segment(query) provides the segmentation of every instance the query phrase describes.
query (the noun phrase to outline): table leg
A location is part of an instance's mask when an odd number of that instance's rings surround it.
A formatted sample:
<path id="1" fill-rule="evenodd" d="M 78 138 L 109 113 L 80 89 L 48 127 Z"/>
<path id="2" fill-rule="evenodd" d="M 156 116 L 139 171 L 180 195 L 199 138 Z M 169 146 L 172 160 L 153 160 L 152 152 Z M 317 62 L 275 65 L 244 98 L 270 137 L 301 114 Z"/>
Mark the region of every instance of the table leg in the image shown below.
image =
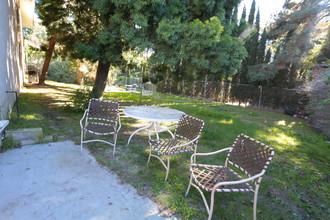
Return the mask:
<path id="1" fill-rule="evenodd" d="M 150 124 L 144 127 L 138 129 L 131 134 L 128 140 L 127 145 L 128 146 L 130 142 L 132 137 L 138 132 L 142 130 L 146 130 L 152 126 L 153 126 L 153 125 L 152 121 Z"/>
<path id="2" fill-rule="evenodd" d="M 157 122 L 158 130 L 161 131 L 166 131 L 170 133 L 172 137 L 173 139 L 174 137 L 174 135 L 171 130 L 170 130 L 165 127 L 159 126 Z"/>
<path id="3" fill-rule="evenodd" d="M 156 134 L 157 139 L 159 139 L 159 136 L 158 131 L 160 131 L 156 128 L 158 127 L 159 128 L 159 126 L 157 122 L 153 122 L 154 124 L 154 130 Z"/>

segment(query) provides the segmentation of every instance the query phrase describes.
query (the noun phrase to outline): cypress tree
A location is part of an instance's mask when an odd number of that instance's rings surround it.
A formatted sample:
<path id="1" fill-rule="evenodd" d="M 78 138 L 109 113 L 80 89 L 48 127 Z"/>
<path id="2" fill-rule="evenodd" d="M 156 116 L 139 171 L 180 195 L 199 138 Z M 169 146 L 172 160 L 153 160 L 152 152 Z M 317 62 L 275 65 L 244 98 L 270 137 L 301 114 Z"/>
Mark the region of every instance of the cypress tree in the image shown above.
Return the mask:
<path id="1" fill-rule="evenodd" d="M 267 64 L 270 62 L 271 56 L 271 52 L 270 47 L 267 51 L 265 58 L 264 63 L 268 63 Z"/>
<path id="2" fill-rule="evenodd" d="M 238 7 L 235 7 L 234 10 L 232 17 L 231 23 L 232 29 L 232 35 L 237 37 L 238 35 Z"/>
<path id="3" fill-rule="evenodd" d="M 259 64 L 264 62 L 265 58 L 265 51 L 266 47 L 267 35 L 266 30 L 264 29 L 259 42 L 257 53 L 257 62 L 255 63 Z"/>
<path id="4" fill-rule="evenodd" d="M 255 13 L 255 7 L 256 5 L 255 0 L 253 0 L 252 4 L 251 5 L 250 11 L 248 19 L 248 23 L 251 25 L 253 25 L 254 21 Z"/>
<path id="5" fill-rule="evenodd" d="M 257 16 L 256 14 L 256 19 L 255 26 L 259 33 L 260 27 L 260 12 L 258 7 Z"/>
<path id="6" fill-rule="evenodd" d="M 242 14 L 239 25 L 238 30 L 237 36 L 238 36 L 245 30 L 247 26 L 246 17 L 246 8 L 244 5 L 243 9 Z"/>

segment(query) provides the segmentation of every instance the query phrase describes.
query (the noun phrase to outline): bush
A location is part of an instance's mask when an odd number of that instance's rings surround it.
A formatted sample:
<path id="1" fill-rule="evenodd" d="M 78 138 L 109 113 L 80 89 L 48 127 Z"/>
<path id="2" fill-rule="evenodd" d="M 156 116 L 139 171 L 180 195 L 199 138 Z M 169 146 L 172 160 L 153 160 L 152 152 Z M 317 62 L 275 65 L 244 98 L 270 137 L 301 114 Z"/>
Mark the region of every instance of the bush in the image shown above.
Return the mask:
<path id="1" fill-rule="evenodd" d="M 64 60 L 66 61 L 57 60 L 52 62 L 48 70 L 48 79 L 51 80 L 58 82 L 71 83 L 76 83 L 77 79 L 77 72 L 73 69 L 72 68 L 68 59 Z"/>
<path id="2" fill-rule="evenodd" d="M 10 149 L 12 149 L 16 147 L 20 146 L 20 143 L 15 141 L 14 140 L 12 136 L 10 136 L 6 137 L 3 141 L 2 146 L 2 151 L 4 152 Z M 1 135 L 0 137 L 1 139 Z"/>
<path id="3" fill-rule="evenodd" d="M 86 109 L 87 109 L 89 100 L 91 97 L 91 90 L 86 87 L 76 90 L 74 94 L 71 98 L 71 100 L 73 104 L 73 110 L 78 112 L 83 111 Z"/>

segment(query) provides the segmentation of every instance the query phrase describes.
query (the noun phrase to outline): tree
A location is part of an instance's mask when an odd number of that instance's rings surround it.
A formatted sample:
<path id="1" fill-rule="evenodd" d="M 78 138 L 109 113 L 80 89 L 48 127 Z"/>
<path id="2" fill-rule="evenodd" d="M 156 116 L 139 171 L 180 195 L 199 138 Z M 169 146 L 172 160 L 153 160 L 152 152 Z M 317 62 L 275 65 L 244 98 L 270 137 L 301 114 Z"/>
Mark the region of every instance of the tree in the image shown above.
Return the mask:
<path id="1" fill-rule="evenodd" d="M 271 47 L 275 53 L 273 62 L 270 64 L 271 52 L 269 49 L 264 60 L 265 64 L 259 64 L 249 67 L 249 77 L 252 83 L 267 83 L 268 86 L 284 87 L 293 88 L 299 85 L 307 71 L 303 69 L 306 61 L 313 46 L 312 42 L 318 42 L 317 37 L 321 34 L 320 30 L 314 29 L 324 16 L 330 13 L 330 6 L 329 1 L 315 0 L 308 0 L 294 1 L 287 0 L 284 5 L 283 10 L 277 17 L 274 23 L 270 24 L 270 29 L 267 33 L 267 37 L 262 36 L 260 40 L 259 51 L 261 53 L 261 46 L 266 39 L 267 38 L 273 41 Z M 261 54 L 258 56 L 258 62 L 261 63 Z"/>
<path id="2" fill-rule="evenodd" d="M 271 52 L 270 47 L 267 51 L 265 58 L 264 63 L 268 64 L 270 62 L 272 53 Z"/>
<path id="3" fill-rule="evenodd" d="M 26 55 L 26 60 L 27 64 L 37 64 L 37 65 L 41 63 L 41 60 L 44 60 L 45 56 L 44 52 L 46 48 L 44 46 L 47 41 L 47 33 L 45 27 L 40 24 L 41 23 L 35 22 L 34 25 L 33 29 L 30 29 L 26 28 L 23 30 L 24 38 L 24 47 Z"/>
<path id="4" fill-rule="evenodd" d="M 252 25 L 254 24 L 255 12 L 256 7 L 255 9 L 256 4 L 255 0 L 253 0 L 252 4 L 251 5 L 250 11 L 248 19 L 248 23 L 251 25 Z"/>
<path id="5" fill-rule="evenodd" d="M 246 20 L 246 8 L 244 5 L 241 17 L 239 24 L 237 36 L 239 36 L 247 27 L 248 26 Z"/>
<path id="6" fill-rule="evenodd" d="M 258 31 L 259 33 L 260 27 L 260 13 L 259 9 L 258 9 L 256 17 L 255 27 Z"/>
<path id="7" fill-rule="evenodd" d="M 235 7 L 234 10 L 232 17 L 231 23 L 232 31 L 232 36 L 237 37 L 238 37 L 238 7 Z"/>
<path id="8" fill-rule="evenodd" d="M 82 35 L 89 34 L 80 39 L 74 44 L 75 56 L 81 58 L 85 58 L 93 62 L 98 62 L 96 77 L 92 92 L 92 96 L 97 97 L 101 97 L 105 88 L 110 66 L 121 66 L 125 61 L 123 57 L 123 52 L 136 50 L 141 52 L 146 48 L 150 46 L 148 33 L 155 32 L 148 23 L 153 15 L 151 12 L 157 5 L 158 0 L 150 1 L 136 1 L 133 3 L 114 0 L 110 1 L 96 0 L 83 0 L 79 2 L 80 8 L 74 15 L 74 22 L 79 24 L 81 19 L 85 20 L 94 21 L 95 25 L 95 29 L 90 35 L 88 30 L 91 25 L 86 22 L 80 28 Z M 79 11 L 88 11 L 88 13 L 79 13 Z M 90 12 L 94 16 L 90 17 Z"/>
<path id="9" fill-rule="evenodd" d="M 180 79 L 186 79 L 191 80 L 202 77 L 208 74 L 212 75 L 218 79 L 227 75 L 231 75 L 236 72 L 240 65 L 240 60 L 245 56 L 245 51 L 238 39 L 230 36 L 225 30 L 225 24 L 230 24 L 230 21 L 223 22 L 220 18 L 225 18 L 226 10 L 224 11 L 222 5 L 217 5 L 219 1 L 214 1 L 213 7 L 207 8 L 208 3 L 204 1 L 200 1 L 198 7 L 189 3 L 190 2 L 180 1 L 180 6 L 170 1 L 164 6 L 164 15 L 156 31 L 157 35 L 153 44 L 154 53 L 151 57 L 151 62 L 162 66 L 166 66 L 168 71 Z M 204 13 L 201 13 L 201 9 L 206 10 Z"/>
<path id="10" fill-rule="evenodd" d="M 37 9 L 39 17 L 41 20 L 42 25 L 46 27 L 46 30 L 49 38 L 49 42 L 48 49 L 46 53 L 45 59 L 40 77 L 39 78 L 39 84 L 44 84 L 46 78 L 46 74 L 49 66 L 56 42 L 58 40 L 63 36 L 68 35 L 66 34 L 73 31 L 72 21 L 71 23 L 69 19 L 70 12 L 69 8 L 71 3 L 65 0 L 56 0 L 58 1 L 50 0 L 38 0 L 36 6 L 37 4 Z"/>
<path id="11" fill-rule="evenodd" d="M 239 75 L 240 83 L 249 83 L 249 79 L 248 75 L 249 69 L 251 66 L 255 65 L 257 61 L 257 57 L 259 41 L 260 16 L 259 11 L 258 11 L 256 19 L 254 26 L 255 27 L 249 37 L 246 41 L 244 45 L 248 53 L 248 55 L 243 61 L 241 70 L 239 71 Z M 250 25 L 253 25 L 254 18 L 255 12 L 255 1 L 253 1 L 251 7 L 249 18 Z"/>
<path id="12" fill-rule="evenodd" d="M 167 68 L 171 68 L 175 72 L 185 75 L 189 72 L 202 74 L 210 70 L 214 73 L 219 66 L 224 67 L 231 62 L 235 64 L 227 67 L 229 75 L 235 69 L 244 55 L 244 49 L 238 40 L 222 32 L 224 24 L 229 23 L 225 16 L 238 4 L 239 0 L 225 2 L 221 1 L 194 1 L 194 5 L 187 1 L 168 1 L 152 0 L 148 1 L 138 0 L 133 5 L 130 1 L 108 0 L 78 0 L 70 2 L 70 18 L 75 27 L 74 32 L 66 34 L 65 49 L 71 51 L 71 55 L 77 58 L 84 58 L 94 62 L 98 62 L 96 77 L 92 92 L 95 97 L 102 96 L 105 86 L 110 66 L 121 66 L 124 61 L 122 54 L 126 51 L 135 51 L 142 52 L 148 49 L 154 50 L 153 60 L 159 61 L 163 60 Z M 199 48 L 200 56 L 198 56 L 194 48 Z M 168 32 L 171 28 L 175 32 Z"/>
<path id="13" fill-rule="evenodd" d="M 285 2 L 283 10 L 278 16 L 275 22 L 271 25 L 269 33 L 269 39 L 272 39 L 277 44 L 279 49 L 276 52 L 274 63 L 275 70 L 277 73 L 272 81 L 273 85 L 277 86 L 293 88 L 297 85 L 301 76 L 299 69 L 303 59 L 309 54 L 307 53 L 313 46 L 311 43 L 311 38 L 316 26 L 316 24 L 320 22 L 321 18 L 328 14 L 330 10 L 329 1 L 315 0 L 302 0 L 298 2 L 293 2 L 289 0 Z"/>
<path id="14" fill-rule="evenodd" d="M 258 46 L 257 53 L 257 57 L 256 62 L 257 64 L 264 63 L 265 57 L 265 53 L 267 37 L 266 29 L 264 29 L 262 34 L 261 35 Z"/>

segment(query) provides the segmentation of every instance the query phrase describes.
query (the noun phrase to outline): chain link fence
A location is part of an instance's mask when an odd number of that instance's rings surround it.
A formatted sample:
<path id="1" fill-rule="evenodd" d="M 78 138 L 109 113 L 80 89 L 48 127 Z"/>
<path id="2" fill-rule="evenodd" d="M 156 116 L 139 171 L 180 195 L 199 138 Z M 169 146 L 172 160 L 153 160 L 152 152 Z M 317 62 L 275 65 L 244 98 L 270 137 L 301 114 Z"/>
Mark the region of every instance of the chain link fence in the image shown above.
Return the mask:
<path id="1" fill-rule="evenodd" d="M 294 112 L 302 112 L 309 101 L 309 96 L 307 93 L 297 89 L 290 89 L 273 87 L 257 86 L 246 84 L 236 84 L 220 81 L 212 81 L 205 77 L 205 79 L 201 81 L 187 82 L 189 81 L 177 81 L 170 78 L 162 81 L 157 84 L 157 91 L 161 93 L 178 95 L 196 98 L 202 98 L 211 101 L 237 105 L 271 109 L 283 112 L 285 109 Z"/>

